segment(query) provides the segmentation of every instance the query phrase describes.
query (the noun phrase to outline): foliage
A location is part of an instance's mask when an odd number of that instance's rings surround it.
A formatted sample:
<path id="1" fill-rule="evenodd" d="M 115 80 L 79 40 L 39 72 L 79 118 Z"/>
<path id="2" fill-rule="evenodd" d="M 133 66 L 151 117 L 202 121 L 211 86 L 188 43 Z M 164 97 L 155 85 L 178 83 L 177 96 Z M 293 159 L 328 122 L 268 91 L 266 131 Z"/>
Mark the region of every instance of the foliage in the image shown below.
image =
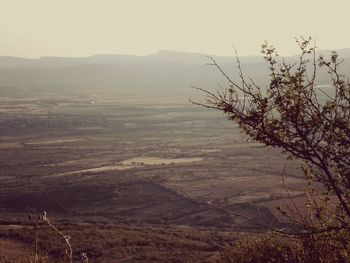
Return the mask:
<path id="1" fill-rule="evenodd" d="M 235 81 L 226 74 L 212 57 L 211 65 L 215 66 L 228 81 L 229 88 L 211 92 L 197 87 L 207 95 L 204 103 L 193 103 L 222 111 L 228 118 L 238 124 L 241 129 L 252 140 L 268 146 L 279 148 L 291 158 L 301 159 L 303 163 L 302 170 L 308 181 L 305 193 L 307 210 L 306 214 L 301 212 L 293 197 L 285 187 L 294 206 L 279 210 L 293 222 L 303 227 L 303 231 L 283 239 L 280 235 L 284 231 L 276 231 L 274 235 L 269 234 L 261 237 L 244 239 L 236 243 L 232 251 L 223 254 L 222 262 L 350 262 L 350 115 L 350 84 L 344 75 L 338 73 L 341 62 L 336 52 L 332 52 L 329 59 L 322 57 L 316 58 L 316 47 L 311 45 L 311 38 L 297 40 L 301 53 L 296 63 L 292 64 L 279 60 L 276 49 L 267 43 L 262 44 L 262 53 L 269 68 L 270 82 L 266 89 L 262 88 L 252 80 L 247 80 L 242 71 L 238 56 L 239 81 Z M 330 91 L 326 92 L 317 84 L 317 72 L 327 69 L 330 79 Z"/>
<path id="2" fill-rule="evenodd" d="M 269 67 L 270 83 L 265 91 L 252 80 L 247 81 L 242 72 L 239 58 L 237 57 L 239 72 L 240 82 L 233 81 L 220 67 L 212 57 L 212 62 L 226 78 L 230 88 L 217 91 L 216 93 L 201 89 L 207 95 L 205 103 L 195 103 L 209 108 L 213 108 L 224 112 L 229 119 L 237 123 L 243 132 L 247 134 L 251 140 L 263 143 L 267 146 L 280 148 L 291 157 L 299 158 L 305 162 L 304 172 L 312 182 L 320 182 L 325 188 L 325 195 L 335 195 L 338 201 L 337 212 L 337 222 L 343 227 L 348 227 L 350 218 L 350 84 L 339 72 L 340 61 L 336 52 L 332 53 L 329 61 L 322 57 L 316 60 L 316 47 L 310 47 L 311 38 L 297 40 L 301 53 L 297 63 L 289 64 L 284 61 L 278 63 L 278 55 L 275 48 L 266 43 L 262 44 L 262 53 Z M 316 75 L 320 68 L 327 68 L 334 95 L 324 92 L 317 84 Z M 321 101 L 320 94 L 326 95 L 325 101 Z"/>
<path id="3" fill-rule="evenodd" d="M 123 224 L 118 224 L 102 222 L 88 222 L 83 219 L 76 222 L 63 221 L 51 218 L 52 223 L 66 234 L 72 237 L 71 244 L 73 249 L 73 262 L 80 262 L 80 253 L 85 252 L 89 258 L 89 262 L 99 263 L 104 262 L 165 262 L 179 262 L 179 259 L 185 262 L 213 262 L 218 259 L 220 252 L 227 248 L 228 245 L 233 244 L 240 235 L 239 233 L 216 231 L 210 231 L 190 228 L 162 226 Z M 54 230 L 45 224 L 41 223 L 38 228 L 38 255 L 48 255 L 48 262 L 65 262 L 65 251 L 67 247 L 61 236 L 56 234 Z M 20 223 L 21 227 L 14 226 L 2 227 L 0 233 L 0 239 L 7 240 L 18 240 L 24 245 L 28 244 L 28 249 L 34 248 L 35 238 L 33 231 L 32 226 Z M 4 261 L 4 255 L 0 254 L 0 263 Z M 15 257 L 9 256 L 10 262 L 15 262 Z"/>
<path id="4" fill-rule="evenodd" d="M 220 262 L 225 263 L 235 262 L 236 263 L 274 262 L 305 263 L 321 263 L 344 262 L 350 262 L 349 246 L 350 242 L 350 234 L 345 230 L 340 230 L 342 231 L 325 232 L 319 235 L 305 235 L 298 238 L 287 237 L 283 238 L 279 235 L 275 233 L 270 233 L 260 236 L 253 237 L 251 236 L 238 240 L 234 247 L 222 253 Z"/>

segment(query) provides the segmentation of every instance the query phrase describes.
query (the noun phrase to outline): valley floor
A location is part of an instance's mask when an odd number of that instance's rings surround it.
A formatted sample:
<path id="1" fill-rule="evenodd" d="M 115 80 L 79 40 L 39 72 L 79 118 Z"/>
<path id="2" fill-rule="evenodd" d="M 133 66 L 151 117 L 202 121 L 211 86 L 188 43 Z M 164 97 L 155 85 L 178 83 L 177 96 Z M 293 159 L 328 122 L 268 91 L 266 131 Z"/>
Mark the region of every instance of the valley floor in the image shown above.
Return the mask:
<path id="1" fill-rule="evenodd" d="M 300 175 L 299 166 L 296 162 L 288 161 L 286 170 L 282 170 L 287 159 L 277 151 L 257 144 L 247 142 L 237 128 L 215 112 L 205 110 L 189 105 L 154 107 L 148 105 L 120 106 L 104 103 L 91 105 L 88 101 L 68 99 L 50 106 L 50 101 L 36 99 L 9 103 L 7 98 L 0 116 L 0 212 L 0 219 L 5 225 L 14 224 L 27 225 L 27 214 L 40 214 L 44 211 L 57 220 L 58 224 L 67 224 L 75 243 L 79 249 L 86 250 L 99 262 L 115 262 L 112 257 L 117 257 L 119 262 L 130 262 L 134 259 L 146 258 L 153 262 L 183 262 L 180 258 L 193 259 L 199 258 L 211 262 L 225 246 L 230 245 L 240 232 L 259 232 L 263 229 L 252 220 L 273 227 L 290 229 L 294 227 L 278 217 L 273 208 L 288 197 L 281 180 L 284 174 L 289 189 L 294 196 L 302 195 L 305 182 Z M 97 243 L 100 247 L 97 252 L 93 250 Z M 11 241 L 6 240 L 6 246 L 11 247 Z M 17 236 L 5 234 L 10 238 Z"/>

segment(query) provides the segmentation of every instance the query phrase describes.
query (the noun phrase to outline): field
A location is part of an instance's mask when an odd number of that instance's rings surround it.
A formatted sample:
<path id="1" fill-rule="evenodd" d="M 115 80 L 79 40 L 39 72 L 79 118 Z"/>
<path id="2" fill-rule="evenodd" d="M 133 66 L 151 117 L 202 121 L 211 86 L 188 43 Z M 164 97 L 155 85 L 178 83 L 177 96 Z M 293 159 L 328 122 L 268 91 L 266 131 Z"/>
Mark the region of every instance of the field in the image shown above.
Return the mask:
<path id="1" fill-rule="evenodd" d="M 277 150 L 247 141 L 236 126 L 225 119 L 220 113 L 202 108 L 181 100 L 163 101 L 159 103 L 132 101 L 102 97 L 96 100 L 78 97 L 39 97 L 32 98 L 0 98 L 0 154 L 1 158 L 0 217 L 3 229 L 0 241 L 12 246 L 28 246 L 31 240 L 27 214 L 40 214 L 44 211 L 72 236 L 72 241 L 79 251 L 87 251 L 95 262 L 135 262 L 139 261 L 182 262 L 200 258 L 209 262 L 217 259 L 220 251 L 230 244 L 242 233 L 263 231 L 262 227 L 252 221 L 278 228 L 293 229 L 292 225 L 276 216 L 274 206 L 288 196 L 281 181 L 284 174 L 290 192 L 295 195 L 302 195 L 305 182 L 299 171 L 300 163 L 289 161 Z M 51 253 L 49 257 L 58 257 L 57 251 Z M 41 246 L 46 247 L 44 237 Z"/>

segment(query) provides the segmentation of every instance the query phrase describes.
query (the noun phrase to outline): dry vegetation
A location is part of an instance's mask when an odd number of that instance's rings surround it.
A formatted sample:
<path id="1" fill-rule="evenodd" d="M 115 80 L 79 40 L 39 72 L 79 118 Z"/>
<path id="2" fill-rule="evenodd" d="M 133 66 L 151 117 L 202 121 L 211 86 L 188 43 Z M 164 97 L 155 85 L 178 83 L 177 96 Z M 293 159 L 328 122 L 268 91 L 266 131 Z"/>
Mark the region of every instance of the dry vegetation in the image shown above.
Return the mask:
<path id="1" fill-rule="evenodd" d="M 67 245 L 73 247 L 73 260 L 78 263 L 82 251 L 94 262 L 270 262 L 348 262 L 349 236 L 345 227 L 328 230 L 330 214 L 337 211 L 331 204 L 335 195 L 329 191 L 320 206 L 314 200 L 321 186 L 310 184 L 305 196 L 304 187 L 307 181 L 300 170 L 300 162 L 289 160 L 271 147 L 264 147 L 258 143 L 247 143 L 240 130 L 213 112 L 196 108 L 187 104 L 146 104 L 142 100 L 137 103 L 120 103 L 121 99 L 100 95 L 99 101 L 71 96 L 39 96 L 31 98 L 0 97 L 0 154 L 1 158 L 0 215 L 0 260 L 7 262 L 48 262 L 67 261 Z M 294 138 L 289 132 L 298 132 L 298 124 L 290 131 L 288 124 L 274 120 L 275 105 L 260 92 L 252 93 L 254 86 L 247 86 L 241 71 L 242 88 L 240 92 L 247 91 L 246 100 L 251 94 L 261 108 L 255 108 L 249 99 L 243 105 L 239 94 L 230 89 L 228 93 L 210 94 L 207 106 L 224 111 L 231 120 L 237 121 L 236 111 L 243 116 L 239 125 L 253 140 L 274 146 L 287 138 L 294 144 Z M 27 219 L 28 214 L 38 215 L 47 210 L 53 221 L 40 222 L 35 230 Z M 277 215 L 276 204 L 286 204 L 288 220 Z M 303 118 L 294 110 L 282 112 L 284 118 Z M 36 242 L 35 232 L 38 238 L 38 259 L 33 258 L 33 250 Z M 305 154 L 304 145 L 299 145 L 297 158 Z M 273 71 L 275 63 L 270 52 L 267 56 Z M 314 166 L 309 166 L 310 170 L 304 169 L 304 173 L 311 178 Z M 260 234 L 267 229 L 274 229 L 274 234 Z M 298 210 L 305 200 L 310 207 Z M 268 128 L 260 119 L 267 116 Z M 292 72 L 285 64 L 282 72 Z M 316 136 L 322 133 L 312 126 Z M 300 221 L 294 214 L 301 211 Z M 299 74 L 305 74 L 304 68 L 300 67 Z M 294 82 L 294 75 L 287 74 Z M 312 232 L 321 228 L 326 231 Z M 290 205 L 297 209 L 289 210 Z"/>
<path id="2" fill-rule="evenodd" d="M 301 232 L 291 233 L 277 229 L 272 230 L 281 236 L 250 238 L 238 242 L 225 261 L 232 262 L 349 262 L 350 220 L 349 146 L 350 142 L 349 124 L 350 114 L 350 81 L 339 69 L 344 60 L 339 59 L 337 52 L 332 51 L 329 57 L 320 56 L 316 58 L 316 47 L 311 45 L 311 38 L 305 38 L 295 39 L 301 51 L 297 62 L 291 63 L 278 59 L 278 54 L 274 46 L 264 43 L 261 51 L 269 68 L 270 82 L 266 89 L 258 85 L 251 79 L 247 79 L 243 73 L 240 61 L 237 55 L 237 62 L 240 82 L 232 80 L 212 57 L 212 63 L 227 80 L 229 87 L 213 92 L 198 88 L 207 95 L 204 103 L 194 103 L 205 107 L 222 111 L 229 119 L 238 124 L 241 130 L 253 141 L 279 149 L 293 158 L 303 161 L 302 172 L 308 181 L 305 187 L 305 212 L 300 209 L 295 197 L 285 183 L 285 188 L 289 195 L 290 206 L 277 208 L 284 216 L 301 228 Z M 319 85 L 318 71 L 326 70 L 329 78 L 329 91 L 324 91 Z"/>
<path id="3" fill-rule="evenodd" d="M 123 225 L 103 223 L 94 224 L 88 223 L 73 224 L 69 223 L 58 223 L 57 227 L 64 230 L 66 234 L 72 237 L 71 243 L 74 250 L 73 259 L 79 262 L 80 252 L 86 252 L 92 262 L 192 262 L 212 262 L 219 259 L 219 254 L 233 244 L 239 235 L 233 232 L 208 230 L 200 230 L 187 227 L 172 227 L 133 225 Z M 34 241 L 33 229 L 29 226 L 23 226 L 3 225 L 1 228 L 1 241 L 4 246 L 2 251 L 7 253 L 8 258 L 14 260 L 14 255 L 20 259 L 23 256 L 17 255 L 11 250 L 17 250 L 25 252 L 29 254 L 34 251 L 29 249 L 33 247 Z M 57 235 L 50 229 L 44 225 L 41 225 L 38 231 L 39 235 L 39 254 L 48 256 L 48 262 L 55 260 L 64 258 L 66 247 L 61 237 Z M 4 260 L 4 254 L 2 254 L 2 260 Z"/>
<path id="4" fill-rule="evenodd" d="M 26 217 L 29 213 L 39 214 L 45 210 L 57 220 L 59 226 L 72 236 L 72 243 L 76 252 L 85 251 L 97 262 L 112 262 L 116 258 L 127 262 L 145 259 L 168 262 L 175 262 L 200 259 L 211 261 L 238 236 L 234 231 L 261 231 L 262 228 L 235 214 L 241 214 L 278 227 L 289 227 L 289 224 L 280 223 L 267 208 L 261 207 L 260 203 L 287 197 L 280 178 L 285 159 L 278 153 L 254 144 L 247 144 L 237 130 L 215 113 L 205 112 L 189 106 L 165 107 L 134 106 L 133 108 L 105 103 L 92 105 L 87 101 L 67 99 L 53 107 L 42 107 L 39 98 L 30 102 L 40 108 L 40 113 L 27 110 L 18 112 L 17 107 L 1 114 L 1 171 L 0 204 L 2 224 L 5 224 L 2 240 L 9 242 L 21 240 L 20 246 L 29 246 L 33 238 L 30 227 L 9 227 L 5 225 L 27 225 Z M 52 258 L 57 258 L 63 250 L 62 240 L 52 241 L 43 229 L 39 243 L 41 248 Z M 291 189 L 301 195 L 304 181 L 297 173 L 298 164 L 290 163 L 287 170 L 287 179 Z"/>

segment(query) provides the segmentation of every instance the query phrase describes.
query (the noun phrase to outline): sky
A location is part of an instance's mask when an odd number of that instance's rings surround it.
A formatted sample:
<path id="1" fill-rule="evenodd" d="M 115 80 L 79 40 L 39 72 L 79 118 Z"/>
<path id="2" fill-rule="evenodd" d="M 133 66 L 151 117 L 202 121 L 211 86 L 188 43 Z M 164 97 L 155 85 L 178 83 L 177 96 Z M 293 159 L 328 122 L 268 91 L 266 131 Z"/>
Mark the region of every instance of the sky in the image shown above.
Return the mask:
<path id="1" fill-rule="evenodd" d="M 298 53 L 294 38 L 300 36 L 312 36 L 320 49 L 329 49 L 350 48 L 350 35 L 348 31 L 350 0 L 232 0 L 89 0 L 0 0 L 0 56 L 11 56 L 35 58 L 43 56 L 58 56 L 79 57 L 100 54 L 117 54 L 148 55 L 163 49 L 202 53 L 213 55 L 233 55 L 233 44 L 241 56 L 259 54 L 261 44 L 265 41 L 275 45 L 281 55 L 292 55 Z"/>

